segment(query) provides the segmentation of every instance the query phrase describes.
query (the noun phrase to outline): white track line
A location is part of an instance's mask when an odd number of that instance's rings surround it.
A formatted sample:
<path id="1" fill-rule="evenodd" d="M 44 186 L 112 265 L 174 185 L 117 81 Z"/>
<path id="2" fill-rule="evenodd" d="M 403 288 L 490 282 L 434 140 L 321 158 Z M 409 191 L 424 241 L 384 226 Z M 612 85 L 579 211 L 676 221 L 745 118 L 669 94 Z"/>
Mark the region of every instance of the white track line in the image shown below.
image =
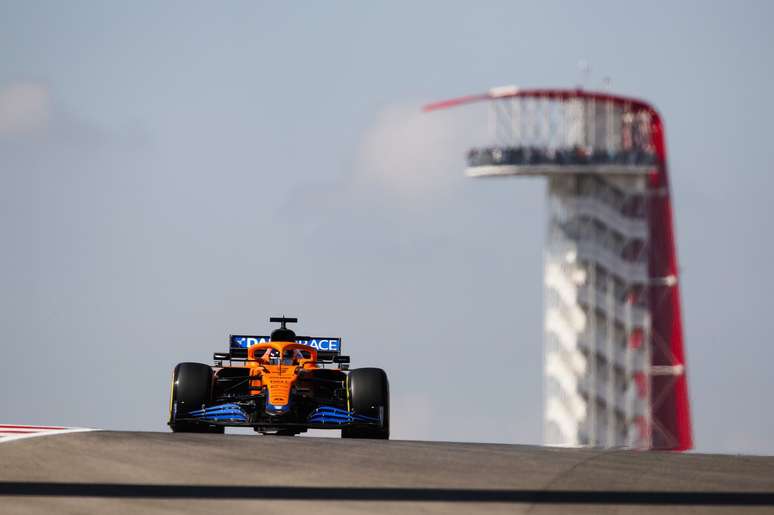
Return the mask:
<path id="1" fill-rule="evenodd" d="M 38 426 L 14 424 L 0 424 L 0 444 L 18 440 L 36 437 L 81 432 L 97 431 L 100 429 L 88 428 L 69 427 L 55 426 Z"/>

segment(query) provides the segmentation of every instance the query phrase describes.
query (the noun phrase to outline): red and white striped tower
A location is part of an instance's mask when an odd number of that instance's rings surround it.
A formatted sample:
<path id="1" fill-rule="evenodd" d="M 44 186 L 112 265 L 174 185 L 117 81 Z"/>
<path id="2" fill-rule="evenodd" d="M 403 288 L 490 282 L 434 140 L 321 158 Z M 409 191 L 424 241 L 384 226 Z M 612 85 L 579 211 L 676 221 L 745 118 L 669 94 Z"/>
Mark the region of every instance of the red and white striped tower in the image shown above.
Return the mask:
<path id="1" fill-rule="evenodd" d="M 664 129 L 660 116 L 652 106 L 640 100 L 585 90 L 536 89 L 524 90 L 507 86 L 484 93 L 430 104 L 424 110 L 432 111 L 486 100 L 492 110 L 492 145 L 469 150 L 466 174 L 471 177 L 544 176 L 548 183 L 549 223 L 545 257 L 545 394 L 544 437 L 547 444 L 682 450 L 693 447 L 681 318 L 678 270 L 668 179 Z"/>

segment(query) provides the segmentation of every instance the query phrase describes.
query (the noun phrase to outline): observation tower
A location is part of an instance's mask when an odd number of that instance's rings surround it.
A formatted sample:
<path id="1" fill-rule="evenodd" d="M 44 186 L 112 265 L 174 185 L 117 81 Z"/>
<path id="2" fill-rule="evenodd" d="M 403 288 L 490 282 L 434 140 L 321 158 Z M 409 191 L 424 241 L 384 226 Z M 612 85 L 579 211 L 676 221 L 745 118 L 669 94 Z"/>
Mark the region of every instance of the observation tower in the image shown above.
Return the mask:
<path id="1" fill-rule="evenodd" d="M 549 216 L 544 265 L 544 439 L 546 444 L 672 450 L 690 450 L 692 438 L 681 315 L 678 269 L 668 177 L 664 129 L 659 113 L 648 103 L 632 98 L 582 90 L 544 89 L 520 89 L 510 86 L 480 94 L 429 104 L 425 112 L 485 101 L 491 110 L 492 145 L 468 150 L 466 174 L 471 177 L 546 177 Z"/>

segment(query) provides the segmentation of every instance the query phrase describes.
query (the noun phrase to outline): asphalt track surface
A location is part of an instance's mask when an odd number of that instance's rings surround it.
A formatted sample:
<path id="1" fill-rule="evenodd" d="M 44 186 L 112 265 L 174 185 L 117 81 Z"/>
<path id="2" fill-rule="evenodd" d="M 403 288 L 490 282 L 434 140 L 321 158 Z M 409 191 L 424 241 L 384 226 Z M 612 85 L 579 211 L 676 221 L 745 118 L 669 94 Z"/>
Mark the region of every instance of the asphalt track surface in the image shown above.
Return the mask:
<path id="1" fill-rule="evenodd" d="M 208 435 L 109 431 L 65 434 L 6 442 L 0 445 L 0 514 L 60 513 L 317 513 L 591 513 L 774 513 L 774 457 L 762 457 L 547 448 L 531 446 L 407 441 L 366 441 L 323 438 L 238 435 Z"/>

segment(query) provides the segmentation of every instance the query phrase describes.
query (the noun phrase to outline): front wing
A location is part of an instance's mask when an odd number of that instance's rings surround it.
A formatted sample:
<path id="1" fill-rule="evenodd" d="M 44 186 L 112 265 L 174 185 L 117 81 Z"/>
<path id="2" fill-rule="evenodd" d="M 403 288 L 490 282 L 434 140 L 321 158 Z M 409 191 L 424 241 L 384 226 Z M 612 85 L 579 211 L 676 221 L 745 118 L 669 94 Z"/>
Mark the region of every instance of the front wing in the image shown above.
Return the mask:
<path id="1" fill-rule="evenodd" d="M 176 421 L 211 425 L 241 427 L 267 427 L 265 426 L 289 428 L 326 429 L 339 429 L 353 427 L 381 427 L 383 423 L 383 416 L 376 417 L 360 414 L 340 408 L 329 406 L 319 406 L 310 413 L 305 420 L 301 420 L 284 417 L 263 417 L 257 420 L 253 417 L 239 405 L 234 403 L 227 403 L 191 411 L 184 417 L 177 417 Z"/>

